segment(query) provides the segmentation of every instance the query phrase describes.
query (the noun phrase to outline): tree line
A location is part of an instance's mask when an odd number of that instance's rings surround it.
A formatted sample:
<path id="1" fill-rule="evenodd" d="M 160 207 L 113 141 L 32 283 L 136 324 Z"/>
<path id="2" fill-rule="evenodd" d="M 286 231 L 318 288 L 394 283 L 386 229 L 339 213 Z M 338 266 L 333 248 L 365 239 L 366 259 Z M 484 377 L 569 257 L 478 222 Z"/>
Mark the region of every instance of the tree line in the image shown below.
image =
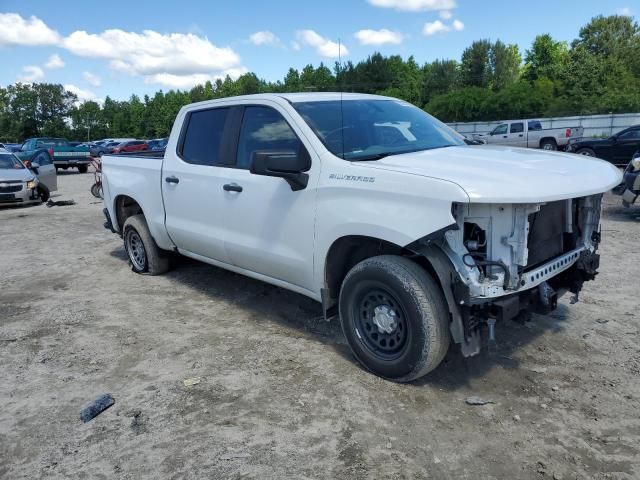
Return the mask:
<path id="1" fill-rule="evenodd" d="M 463 53 L 460 60 L 440 59 L 419 65 L 412 56 L 405 60 L 399 55 L 384 56 L 378 52 L 357 63 L 335 63 L 331 68 L 322 62 L 316 67 L 308 65 L 301 70 L 290 68 L 282 80 L 271 82 L 261 79 L 254 73 L 247 73 L 234 80 L 228 77 L 196 86 L 187 91 L 171 90 L 141 97 L 134 95 L 124 102 L 107 97 L 102 105 L 94 101 L 79 103 L 76 96 L 59 85 L 42 83 L 28 84 L 17 83 L 0 89 L 0 140 L 18 141 L 31 136 L 64 136 L 75 139 L 115 137 L 155 138 L 168 135 L 177 112 L 185 104 L 237 95 L 260 93 L 323 91 L 339 91 L 381 94 L 401 98 L 414 104 L 446 122 L 610 113 L 640 112 L 640 27 L 630 16 L 597 16 L 580 29 L 578 37 L 569 43 L 556 40 L 548 34 L 538 35 L 523 56 L 516 45 L 484 39 L 473 42 Z"/>

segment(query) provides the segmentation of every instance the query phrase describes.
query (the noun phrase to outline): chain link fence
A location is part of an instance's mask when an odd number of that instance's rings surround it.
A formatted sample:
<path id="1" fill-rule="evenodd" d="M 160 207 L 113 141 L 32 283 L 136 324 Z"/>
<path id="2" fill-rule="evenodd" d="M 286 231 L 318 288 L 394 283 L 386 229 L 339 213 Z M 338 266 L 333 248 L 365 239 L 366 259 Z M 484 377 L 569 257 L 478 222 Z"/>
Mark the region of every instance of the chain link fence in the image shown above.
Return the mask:
<path id="1" fill-rule="evenodd" d="M 632 125 L 640 124 L 640 113 L 631 113 L 627 114 L 616 114 L 598 115 L 543 118 L 539 119 L 542 124 L 543 128 L 559 128 L 581 126 L 584 128 L 584 137 L 607 137 L 624 129 Z M 447 124 L 460 133 L 469 135 L 487 133 L 504 121 L 493 121 L 491 122 L 459 122 Z"/>

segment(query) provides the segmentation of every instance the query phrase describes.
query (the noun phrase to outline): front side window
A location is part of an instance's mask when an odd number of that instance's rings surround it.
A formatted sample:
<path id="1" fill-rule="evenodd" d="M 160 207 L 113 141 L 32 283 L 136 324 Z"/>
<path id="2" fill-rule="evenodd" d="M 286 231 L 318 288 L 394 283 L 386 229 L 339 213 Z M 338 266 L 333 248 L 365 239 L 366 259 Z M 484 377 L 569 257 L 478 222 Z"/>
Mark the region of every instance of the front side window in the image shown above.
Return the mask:
<path id="1" fill-rule="evenodd" d="M 237 159 L 237 167 L 246 169 L 250 168 L 252 159 L 255 152 L 264 151 L 293 152 L 297 153 L 301 147 L 301 143 L 299 139 L 281 114 L 272 108 L 259 106 L 251 106 L 246 108 L 244 112 L 238 146 Z"/>
<path id="2" fill-rule="evenodd" d="M 493 130 L 492 135 L 499 135 L 506 134 L 507 132 L 508 125 L 506 124 L 502 124 L 500 125 L 499 125 Z"/>
<path id="3" fill-rule="evenodd" d="M 0 169 L 23 169 L 25 168 L 23 164 L 15 155 L 11 154 L 0 153 Z"/>
<path id="4" fill-rule="evenodd" d="M 510 133 L 520 133 L 524 131 L 524 124 L 522 123 L 512 123 L 510 127 Z"/>
<path id="5" fill-rule="evenodd" d="M 220 164 L 220 155 L 223 133 L 229 109 L 227 108 L 216 108 L 207 110 L 193 111 L 188 116 L 180 153 L 181 157 L 184 161 L 192 164 L 213 166 Z"/>
<path id="6" fill-rule="evenodd" d="M 292 104 L 294 107 L 326 147 L 334 155 L 351 161 L 380 159 L 386 156 L 452 146 L 465 145 L 464 137 L 422 110 L 408 103 L 398 100 L 337 100 L 333 101 L 301 102 Z"/>

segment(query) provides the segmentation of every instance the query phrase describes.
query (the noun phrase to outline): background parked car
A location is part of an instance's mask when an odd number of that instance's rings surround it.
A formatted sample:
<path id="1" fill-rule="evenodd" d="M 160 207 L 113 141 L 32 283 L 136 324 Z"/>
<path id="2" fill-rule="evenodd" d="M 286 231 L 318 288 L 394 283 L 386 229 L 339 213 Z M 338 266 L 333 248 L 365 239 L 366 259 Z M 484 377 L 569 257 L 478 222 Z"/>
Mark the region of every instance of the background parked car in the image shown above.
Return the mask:
<path id="1" fill-rule="evenodd" d="M 163 150 L 165 149 L 168 142 L 168 138 L 161 138 L 157 139 L 154 139 L 147 142 L 149 146 L 149 150 L 156 151 Z"/>
<path id="2" fill-rule="evenodd" d="M 634 125 L 615 134 L 605 139 L 591 138 L 585 138 L 568 144 L 567 151 L 588 156 L 593 156 L 608 161 L 617 166 L 625 166 L 629 163 L 634 153 L 640 149 L 640 125 Z"/>
<path id="3" fill-rule="evenodd" d="M 116 142 L 100 142 L 99 145 L 97 141 L 92 147 L 90 147 L 91 156 L 96 157 L 102 156 L 104 154 L 112 153 L 115 148 L 123 142 L 114 141 Z"/>
<path id="4" fill-rule="evenodd" d="M 540 120 L 512 120 L 497 125 L 489 134 L 475 135 L 474 139 L 484 140 L 487 144 L 496 144 L 519 147 L 538 148 L 554 151 L 565 147 L 569 142 L 571 138 L 577 138 L 582 137 L 584 131 L 582 127 L 563 127 L 559 128 L 543 129 Z"/>
<path id="5" fill-rule="evenodd" d="M 15 152 L 19 150 L 21 146 L 20 144 L 10 143 L 0 143 L 0 148 L 3 148 L 9 152 Z"/>
<path id="6" fill-rule="evenodd" d="M 144 141 L 138 140 L 129 141 L 120 143 L 119 145 L 114 148 L 112 153 L 116 154 L 121 153 L 125 153 L 145 151 L 149 149 L 148 144 Z"/>
<path id="7" fill-rule="evenodd" d="M 88 169 L 90 152 L 88 147 L 82 146 L 72 146 L 66 139 L 60 138 L 41 137 L 28 139 L 23 143 L 20 149 L 16 154 L 22 161 L 29 160 L 38 152 L 43 149 L 47 151 L 53 159 L 53 163 L 57 169 L 65 169 L 76 167 L 80 173 L 86 173 Z"/>
<path id="8" fill-rule="evenodd" d="M 23 163 L 13 153 L 9 152 L 5 149 L 0 149 L 0 204 L 27 204 L 40 202 L 41 198 L 38 189 L 38 180 L 32 171 L 25 167 Z"/>
<path id="9" fill-rule="evenodd" d="M 630 161 L 625 170 L 622 184 L 614 190 L 614 193 L 622 195 L 622 200 L 623 206 L 628 207 L 635 203 L 640 195 L 640 149 L 633 156 L 632 160 Z"/>

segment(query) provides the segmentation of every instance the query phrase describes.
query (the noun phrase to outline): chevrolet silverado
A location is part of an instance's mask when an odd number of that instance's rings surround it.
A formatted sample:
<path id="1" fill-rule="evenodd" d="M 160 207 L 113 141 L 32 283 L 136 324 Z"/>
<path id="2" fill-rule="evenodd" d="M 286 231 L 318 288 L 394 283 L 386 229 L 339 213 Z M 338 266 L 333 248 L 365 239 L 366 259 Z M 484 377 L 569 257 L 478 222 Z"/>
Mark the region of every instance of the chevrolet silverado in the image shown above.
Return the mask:
<path id="1" fill-rule="evenodd" d="M 584 282 L 595 278 L 599 264 L 601 195 L 619 183 L 622 175 L 607 162 L 568 154 L 495 146 L 468 146 L 461 135 L 411 104 L 392 98 L 358 94 L 306 93 L 257 95 L 215 100 L 184 106 L 178 114 L 165 151 L 138 155 L 103 155 L 103 178 L 105 227 L 122 236 L 132 271 L 155 276 L 168 270 L 170 254 L 177 253 L 298 292 L 321 302 L 326 319 L 339 317 L 346 338 L 356 358 L 371 372 L 394 381 L 411 381 L 436 368 L 453 342 L 466 357 L 479 353 L 484 335 L 494 340 L 495 323 L 533 312 L 547 313 L 556 308 L 559 296 L 571 291 L 575 302 Z"/>

